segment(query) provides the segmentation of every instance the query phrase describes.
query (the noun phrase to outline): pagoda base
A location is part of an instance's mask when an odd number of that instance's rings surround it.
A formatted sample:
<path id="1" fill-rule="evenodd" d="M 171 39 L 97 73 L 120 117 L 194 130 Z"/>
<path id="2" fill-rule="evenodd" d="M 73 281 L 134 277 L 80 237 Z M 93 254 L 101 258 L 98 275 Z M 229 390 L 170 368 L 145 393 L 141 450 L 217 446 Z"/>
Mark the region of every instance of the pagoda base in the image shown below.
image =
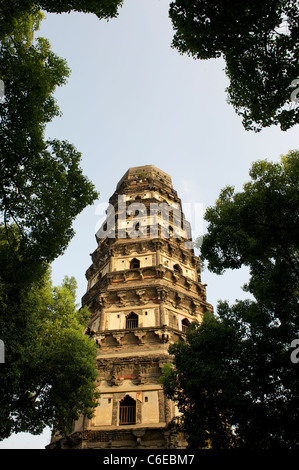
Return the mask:
<path id="1" fill-rule="evenodd" d="M 186 442 L 181 434 L 168 429 L 167 427 L 157 427 L 126 427 L 126 429 L 108 430 L 87 430 L 73 433 L 69 436 L 57 439 L 47 446 L 47 449 L 186 449 Z"/>

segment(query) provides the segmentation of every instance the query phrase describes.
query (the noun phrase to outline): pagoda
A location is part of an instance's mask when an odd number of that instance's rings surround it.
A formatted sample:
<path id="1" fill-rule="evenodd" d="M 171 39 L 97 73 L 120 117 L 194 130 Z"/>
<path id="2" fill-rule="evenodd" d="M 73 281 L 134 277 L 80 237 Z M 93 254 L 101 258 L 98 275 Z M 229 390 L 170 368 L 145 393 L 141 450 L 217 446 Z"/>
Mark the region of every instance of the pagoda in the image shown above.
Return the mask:
<path id="1" fill-rule="evenodd" d="M 86 293 L 82 299 L 82 306 L 88 306 L 91 316 L 86 332 L 98 343 L 97 365 L 98 373 L 97 385 L 101 396 L 92 420 L 83 417 L 74 423 L 72 436 L 65 440 L 54 435 L 49 447 L 76 448 L 149 449 L 177 449 L 186 447 L 185 439 L 168 424 L 178 413 L 175 404 L 164 396 L 160 379 L 164 365 L 172 361 L 167 348 L 174 342 L 186 340 L 186 331 L 194 320 L 201 321 L 204 312 L 213 310 L 206 298 L 206 285 L 201 283 L 200 265 L 198 257 L 194 254 L 190 225 L 183 213 L 181 201 L 173 188 L 171 176 L 152 165 L 129 168 L 117 185 L 116 190 L 110 199 L 104 222 L 96 234 L 97 248 L 91 255 L 92 263 L 86 273 L 88 284 Z"/>

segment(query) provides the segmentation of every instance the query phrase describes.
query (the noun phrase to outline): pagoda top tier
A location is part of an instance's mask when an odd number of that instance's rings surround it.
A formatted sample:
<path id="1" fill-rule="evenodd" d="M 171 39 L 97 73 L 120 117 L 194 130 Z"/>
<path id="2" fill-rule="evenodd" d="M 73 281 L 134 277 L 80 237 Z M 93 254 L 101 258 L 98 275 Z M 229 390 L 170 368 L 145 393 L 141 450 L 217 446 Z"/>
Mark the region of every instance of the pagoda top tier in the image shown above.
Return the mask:
<path id="1" fill-rule="evenodd" d="M 167 187 L 173 188 L 171 179 L 170 175 L 159 169 L 153 165 L 146 165 L 142 166 L 134 167 L 128 169 L 127 171 L 118 183 L 116 188 L 117 190 L 126 179 L 128 181 L 133 180 L 147 179 L 149 178 L 157 180 L 164 183 Z"/>

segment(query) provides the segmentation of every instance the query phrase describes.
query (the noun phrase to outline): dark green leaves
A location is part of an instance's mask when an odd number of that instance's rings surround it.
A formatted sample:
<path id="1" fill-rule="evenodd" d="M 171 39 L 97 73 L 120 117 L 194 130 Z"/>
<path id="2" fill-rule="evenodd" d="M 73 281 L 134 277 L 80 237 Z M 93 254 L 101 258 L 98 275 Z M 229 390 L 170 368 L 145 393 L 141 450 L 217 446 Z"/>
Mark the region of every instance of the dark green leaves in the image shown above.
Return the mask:
<path id="1" fill-rule="evenodd" d="M 38 434 L 47 426 L 56 426 L 61 432 L 70 433 L 72 421 L 82 414 L 90 416 L 94 408 L 97 395 L 95 391 L 96 368 L 95 364 L 96 348 L 94 342 L 83 335 L 83 325 L 88 316 L 86 311 L 77 312 L 75 305 L 75 281 L 67 278 L 62 287 L 52 289 L 47 266 L 65 250 L 74 233 L 72 224 L 76 216 L 98 196 L 92 183 L 84 176 L 80 167 L 81 155 L 70 143 L 56 139 L 45 140 L 45 125 L 60 113 L 54 98 L 55 88 L 65 83 L 69 73 L 65 61 L 54 54 L 47 39 L 39 38 L 34 42 L 34 33 L 38 28 L 43 15 L 34 9 L 22 12 L 21 2 L 2 2 L 0 9 L 0 23 L 5 20 L 4 7 L 10 19 L 7 24 L 11 28 L 10 35 L 1 30 L 0 43 L 0 79 L 5 83 L 5 97 L 0 103 L 0 253 L 0 339 L 4 341 L 6 356 L 5 368 L 1 370 L 0 393 L 0 439 L 7 437 L 13 432 L 25 431 Z M 30 6 L 32 2 L 23 2 L 23 7 Z M 15 8 L 19 7 L 20 11 L 14 16 Z"/>
<path id="2" fill-rule="evenodd" d="M 0 331 L 6 347 L 6 360 L 5 369 L 1 370 L 0 399 L 0 439 L 8 436 L 13 432 L 23 431 L 38 434 L 47 426 L 54 427 L 63 433 L 71 432 L 73 420 L 77 419 L 81 413 L 90 417 L 94 411 L 97 396 L 95 383 L 97 375 L 95 364 L 96 346 L 93 340 L 83 335 L 84 325 L 88 312 L 78 312 L 75 303 L 76 283 L 73 278 L 66 278 L 61 286 L 52 288 L 49 271 L 33 284 L 30 289 L 16 290 L 17 284 L 3 288 L 0 300 L 1 315 L 0 322 Z M 13 301 L 9 299 L 10 291 L 18 296 Z M 11 254 L 6 260 L 15 263 Z"/>
<path id="3" fill-rule="evenodd" d="M 208 225 L 201 249 L 201 259 L 208 262 L 209 269 L 220 275 L 227 269 L 237 269 L 245 265 L 249 267 L 250 278 L 246 288 L 252 295 L 254 300 L 237 301 L 232 307 L 226 302 L 219 302 L 216 317 L 206 313 L 201 324 L 192 326 L 187 333 L 187 342 L 171 345 L 170 352 L 174 355 L 173 369 L 168 369 L 164 375 L 163 386 L 168 397 L 175 400 L 182 415 L 179 419 L 180 429 L 187 434 L 189 446 L 196 448 L 210 447 L 217 448 L 239 447 L 249 449 L 293 449 L 298 445 L 297 432 L 299 386 L 297 365 L 291 361 L 291 342 L 299 336 L 298 320 L 299 242 L 299 187 L 299 151 L 291 151 L 277 163 L 260 161 L 253 164 L 250 173 L 251 179 L 238 194 L 230 186 L 224 189 L 213 207 L 209 208 L 205 215 Z"/>
<path id="4" fill-rule="evenodd" d="M 25 14 L 33 15 L 40 10 L 44 10 L 53 13 L 59 13 L 75 11 L 94 14 L 100 19 L 107 19 L 116 17 L 118 13 L 118 8 L 123 4 L 122 0 L 20 0 L 2 0 L 0 7 L 0 38 L 10 34 L 11 32 L 16 30 L 16 21 Z"/>
<path id="5" fill-rule="evenodd" d="M 234 395 L 236 377 L 227 373 L 228 365 L 232 357 L 236 355 L 238 332 L 228 328 L 226 324 L 220 322 L 209 313 L 204 316 L 203 322 L 199 325 L 193 323 L 187 333 L 187 342 L 173 344 L 170 348 L 170 353 L 174 355 L 173 369 L 164 370 L 163 387 L 167 396 L 175 401 L 182 415 L 179 419 L 179 427 L 187 436 L 188 445 L 192 448 L 201 448 L 212 447 L 218 449 L 230 447 L 234 441 L 234 436 L 228 424 L 231 418 L 228 402 Z"/>
<path id="6" fill-rule="evenodd" d="M 219 273 L 228 268 L 237 268 L 244 264 L 258 270 L 259 264 L 264 260 L 267 265 L 275 259 L 283 258 L 295 276 L 299 272 L 294 250 L 298 242 L 298 202 L 299 152 L 293 151 L 283 157 L 281 163 L 272 163 L 265 161 L 256 162 L 252 167 L 250 173 L 252 181 L 244 185 L 244 192 L 234 193 L 233 187 L 225 188 L 221 193 L 215 207 L 207 209 L 205 217 L 209 224 L 208 234 L 203 238 L 202 251 L 202 256 L 209 260 L 209 269 Z"/>
<path id="7" fill-rule="evenodd" d="M 54 12 L 58 13 L 74 11 L 82 12 L 87 13 L 93 13 L 101 19 L 102 18 L 109 19 L 117 16 L 118 7 L 122 5 L 123 1 L 121 0 L 65 0 L 61 1 L 53 0 L 38 0 L 34 2 L 39 8 L 50 12 Z"/>
<path id="8" fill-rule="evenodd" d="M 0 55 L 0 65 L 1 77 L 5 83 L 5 100 L 0 105 L 0 204 L 1 216 L 5 227 L 15 224 L 19 229 L 26 254 L 32 258 L 51 262 L 65 249 L 73 235 L 72 221 L 87 205 L 91 204 L 98 195 L 92 184 L 82 173 L 80 166 L 81 155 L 69 142 L 60 142 L 56 140 L 45 141 L 44 134 L 46 124 L 60 113 L 53 96 L 56 87 L 65 83 L 69 71 L 64 60 L 59 58 L 53 53 L 47 40 L 40 38 L 34 44 L 29 32 L 30 28 L 34 31 L 38 26 L 41 17 L 38 12 L 33 19 L 27 13 L 16 23 L 20 27 L 14 36 L 10 36 L 1 42 Z"/>
<path id="9" fill-rule="evenodd" d="M 292 81 L 299 77 L 299 7 L 298 0 L 272 1 L 244 0 L 236 2 L 232 0 L 177 0 L 170 5 L 170 15 L 176 32 L 173 41 L 173 46 L 183 53 L 188 53 L 195 58 L 206 59 L 223 56 L 226 62 L 226 71 L 231 83 L 227 89 L 229 102 L 233 105 L 237 113 L 242 116 L 245 129 L 258 131 L 273 124 L 279 124 L 282 130 L 286 130 L 299 122 L 299 108 L 290 96 L 294 90 L 291 85 Z"/>

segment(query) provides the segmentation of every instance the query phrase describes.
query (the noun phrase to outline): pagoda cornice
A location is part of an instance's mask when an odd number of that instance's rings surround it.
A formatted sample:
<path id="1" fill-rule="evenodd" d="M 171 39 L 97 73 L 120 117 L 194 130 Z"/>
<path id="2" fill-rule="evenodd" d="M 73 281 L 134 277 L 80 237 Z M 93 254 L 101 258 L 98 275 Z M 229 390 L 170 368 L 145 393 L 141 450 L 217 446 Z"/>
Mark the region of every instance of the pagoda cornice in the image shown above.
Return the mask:
<path id="1" fill-rule="evenodd" d="M 136 269 L 110 272 L 106 274 L 94 284 L 82 298 L 82 306 L 89 303 L 93 298 L 97 296 L 99 292 L 105 292 L 110 293 L 119 290 L 119 289 L 126 290 L 146 288 L 152 288 L 153 286 L 152 280 L 155 280 L 155 286 L 159 280 L 159 284 L 174 290 L 178 288 L 186 292 L 186 295 L 193 296 L 200 296 L 201 300 L 205 300 L 205 287 L 199 282 L 193 280 L 164 266 L 160 265 L 158 266 L 145 267 Z"/>

